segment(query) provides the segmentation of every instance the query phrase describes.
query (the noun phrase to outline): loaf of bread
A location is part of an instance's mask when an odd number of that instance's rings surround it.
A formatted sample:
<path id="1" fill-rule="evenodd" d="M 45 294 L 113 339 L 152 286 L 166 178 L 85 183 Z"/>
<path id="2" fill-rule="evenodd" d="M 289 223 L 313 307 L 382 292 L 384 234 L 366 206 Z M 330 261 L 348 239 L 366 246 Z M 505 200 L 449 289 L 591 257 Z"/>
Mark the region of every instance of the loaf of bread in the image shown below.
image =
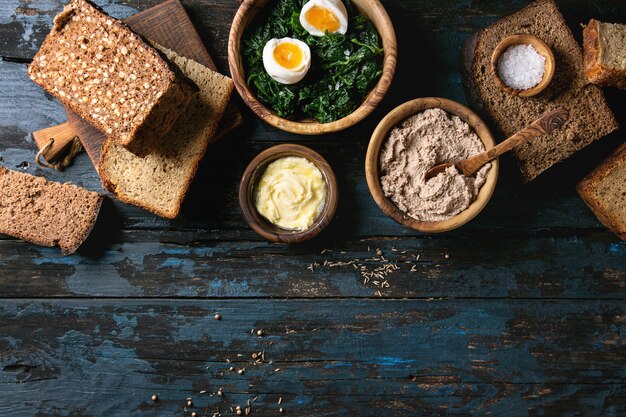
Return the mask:
<path id="1" fill-rule="evenodd" d="M 121 22 L 107 15 L 86 0 L 71 0 L 62 12 L 55 17 L 53 29 L 44 41 L 28 70 L 30 78 L 91 124 L 121 145 L 139 155 L 147 154 L 153 147 L 157 139 L 165 134 L 187 107 L 196 87 L 182 76 L 151 47 Z"/>
<path id="2" fill-rule="evenodd" d="M 583 32 L 584 61 L 585 73 L 588 80 L 596 85 L 605 86 L 612 86 L 626 90 L 626 25 L 618 24 L 605 23 L 592 19 Z"/>
<path id="3" fill-rule="evenodd" d="M 73 254 L 87 237 L 95 224 L 103 198 L 100 194 L 79 187 L 71 184 L 64 184 L 48 181 L 42 177 L 38 177 L 0 167 L 0 233 L 5 234 L 43 246 L 60 246 L 64 255 Z"/>
<path id="4" fill-rule="evenodd" d="M 159 47 L 167 56 L 174 63 L 199 86 L 200 92 L 195 95 L 186 112 L 176 123 L 168 135 L 162 138 L 152 152 L 143 158 L 139 158 L 112 141 L 108 141 L 104 146 L 98 170 L 104 187 L 118 197 L 121 201 L 138 206 L 165 218 L 175 218 L 179 214 L 181 205 L 209 142 L 215 137 L 216 130 L 229 100 L 233 87 L 232 80 L 196 62 L 178 55 L 172 51 Z"/>
<path id="5" fill-rule="evenodd" d="M 618 128 L 617 122 L 605 99 L 603 92 L 597 87 L 588 83 L 583 73 L 582 52 L 553 0 L 538 0 L 514 14 L 503 19 L 482 30 L 468 39 L 463 52 L 463 80 L 470 103 L 491 120 L 503 139 L 522 129 L 539 116 L 557 107 L 562 107 L 570 111 L 570 119 L 563 127 L 515 148 L 514 154 L 518 160 L 523 179 L 529 182 L 555 164 L 565 159 L 586 146 Z M 494 80 L 491 68 L 491 56 L 497 44 L 505 37 L 520 33 L 533 34 L 547 43 L 553 51 L 556 58 L 556 72 L 550 84 L 539 96 L 525 98 L 511 95 L 501 90 Z"/>
<path id="6" fill-rule="evenodd" d="M 585 202 L 589 206 L 601 223 L 619 236 L 622 240 L 626 240 L 626 142 L 612 155 L 608 158 L 590 174 L 578 184 L 577 191 Z"/>

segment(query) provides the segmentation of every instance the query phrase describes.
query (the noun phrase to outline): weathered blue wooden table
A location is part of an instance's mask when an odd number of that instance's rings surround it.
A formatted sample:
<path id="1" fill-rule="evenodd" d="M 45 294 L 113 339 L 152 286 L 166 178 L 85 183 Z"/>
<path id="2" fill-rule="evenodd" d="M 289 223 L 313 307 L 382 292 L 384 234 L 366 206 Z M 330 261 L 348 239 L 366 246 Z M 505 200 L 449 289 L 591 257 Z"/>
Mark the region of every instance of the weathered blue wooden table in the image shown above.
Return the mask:
<path id="1" fill-rule="evenodd" d="M 403 102 L 419 96 L 441 96 L 465 102 L 457 61 L 460 47 L 470 33 L 524 6 L 527 1 L 422 1 L 388 0 L 384 3 L 394 22 L 399 40 L 399 68 L 391 91 L 380 108 L 364 122 L 344 132 L 323 137 L 299 137 L 271 129 L 246 112 L 247 126 L 210 148 L 179 220 L 169 222 L 116 202 L 107 203 L 91 244 L 81 254 L 63 258 L 59 252 L 0 236 L 0 416 L 190 416 L 237 415 L 237 406 L 253 415 L 326 416 L 484 415 L 503 416 L 625 416 L 626 408 L 626 245 L 602 227 L 574 192 L 575 184 L 625 138 L 622 132 L 604 139 L 525 186 L 517 184 L 514 161 L 505 157 L 499 184 L 491 203 L 477 219 L 456 232 L 435 236 L 420 235 L 403 229 L 381 214 L 371 198 L 365 184 L 363 160 L 370 132 L 387 111 Z M 239 175 L 255 154 L 273 144 L 289 141 L 306 144 L 324 155 L 334 167 L 341 185 L 340 209 L 330 228 L 314 242 L 294 247 L 267 244 L 245 226 L 236 201 Z M 27 79 L 26 65 L 51 27 L 52 17 L 63 8 L 63 0 L 4 0 L 0 1 L 0 164 L 100 191 L 99 179 L 85 154 L 63 174 L 40 169 L 32 164 L 36 149 L 29 132 L 66 121 L 61 105 Z M 238 3 L 234 0 L 183 0 L 219 68 L 226 70 L 226 38 Z M 564 0 L 558 2 L 579 39 L 580 24 L 591 17 L 626 23 L 626 2 L 619 0 Z M 121 18 L 155 5 L 159 0 L 97 0 L 108 13 Z M 606 91 L 621 123 L 626 122 L 625 93 Z"/>

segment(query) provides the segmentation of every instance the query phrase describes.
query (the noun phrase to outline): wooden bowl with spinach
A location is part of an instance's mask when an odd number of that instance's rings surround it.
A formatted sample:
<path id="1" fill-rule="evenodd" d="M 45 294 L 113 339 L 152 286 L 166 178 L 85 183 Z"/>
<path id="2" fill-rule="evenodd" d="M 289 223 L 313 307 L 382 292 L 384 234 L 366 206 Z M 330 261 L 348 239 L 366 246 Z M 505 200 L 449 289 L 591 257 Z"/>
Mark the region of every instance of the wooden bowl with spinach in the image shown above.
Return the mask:
<path id="1" fill-rule="evenodd" d="M 347 16 L 347 30 L 344 34 L 327 32 L 322 36 L 312 36 L 298 20 L 308 0 L 244 0 L 236 14 L 230 31 L 228 51 L 230 71 L 236 87 L 243 100 L 257 115 L 268 123 L 282 130 L 307 135 L 315 135 L 339 131 L 350 127 L 363 119 L 373 111 L 383 98 L 390 86 L 395 70 L 397 58 L 397 47 L 395 33 L 389 17 L 380 2 L 376 0 L 344 0 Z M 264 65 L 264 48 L 270 39 L 292 38 L 307 44 L 310 50 L 310 67 L 303 79 L 292 84 L 283 84 L 268 74 Z"/>

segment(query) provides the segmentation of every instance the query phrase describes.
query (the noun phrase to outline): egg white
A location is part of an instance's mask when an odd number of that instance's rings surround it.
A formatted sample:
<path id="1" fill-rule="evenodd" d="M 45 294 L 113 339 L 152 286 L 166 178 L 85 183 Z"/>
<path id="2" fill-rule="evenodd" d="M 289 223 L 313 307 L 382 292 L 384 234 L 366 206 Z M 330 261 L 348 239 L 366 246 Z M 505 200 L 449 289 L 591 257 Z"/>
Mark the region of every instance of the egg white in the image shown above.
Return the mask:
<path id="1" fill-rule="evenodd" d="M 311 52 L 309 46 L 305 43 L 297 39 L 285 37 L 280 39 L 273 38 L 267 42 L 263 50 L 263 63 L 266 71 L 271 78 L 280 83 L 288 85 L 297 83 L 305 77 L 311 65 Z M 301 63 L 297 68 L 289 69 L 284 67 L 276 61 L 273 54 L 276 47 L 285 42 L 294 44 L 303 52 L 303 58 Z"/>
<path id="2" fill-rule="evenodd" d="M 339 22 L 339 29 L 332 33 L 346 34 L 348 27 L 348 13 L 345 6 L 341 0 L 310 0 L 302 7 L 299 18 L 301 24 L 306 31 L 311 35 L 320 37 L 325 35 L 325 32 L 318 29 L 311 25 L 306 19 L 306 14 L 312 7 L 317 6 L 328 10 L 336 16 Z"/>

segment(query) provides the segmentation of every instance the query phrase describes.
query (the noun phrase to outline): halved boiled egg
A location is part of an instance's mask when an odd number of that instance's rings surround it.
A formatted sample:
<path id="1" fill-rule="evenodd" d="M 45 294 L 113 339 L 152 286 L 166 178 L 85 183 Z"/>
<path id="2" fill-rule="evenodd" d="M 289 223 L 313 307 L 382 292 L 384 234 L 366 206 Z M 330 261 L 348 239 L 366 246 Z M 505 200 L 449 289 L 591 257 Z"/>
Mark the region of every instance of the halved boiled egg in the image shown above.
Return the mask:
<path id="1" fill-rule="evenodd" d="M 275 38 L 268 41 L 263 50 L 263 63 L 266 71 L 276 81 L 283 84 L 295 84 L 304 78 L 308 71 L 311 65 L 311 54 L 309 46 L 305 43 L 297 39 L 285 37 L 280 39 Z"/>
<path id="2" fill-rule="evenodd" d="M 345 6 L 341 0 L 310 0 L 302 7 L 299 19 L 301 24 L 305 30 L 314 36 L 324 36 L 326 32 L 333 33 L 345 34 L 348 27 L 348 14 Z"/>

